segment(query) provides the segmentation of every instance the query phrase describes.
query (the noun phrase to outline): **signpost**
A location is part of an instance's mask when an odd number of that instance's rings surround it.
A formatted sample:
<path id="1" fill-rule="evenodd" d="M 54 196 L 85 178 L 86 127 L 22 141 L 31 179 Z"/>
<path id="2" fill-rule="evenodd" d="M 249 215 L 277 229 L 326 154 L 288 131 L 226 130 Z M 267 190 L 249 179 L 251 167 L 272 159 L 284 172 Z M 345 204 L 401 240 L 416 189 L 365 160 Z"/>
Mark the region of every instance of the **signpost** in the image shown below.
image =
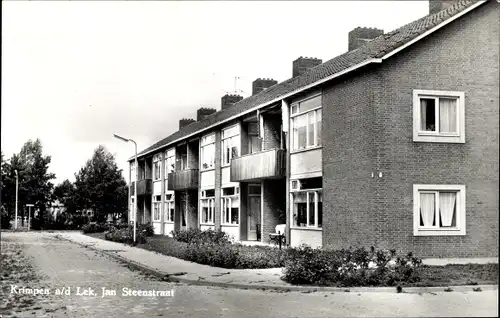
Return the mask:
<path id="1" fill-rule="evenodd" d="M 26 204 L 26 205 L 28 208 L 29 213 L 28 214 L 28 231 L 30 231 L 31 225 L 31 210 L 30 208 L 35 206 L 32 204 Z"/>

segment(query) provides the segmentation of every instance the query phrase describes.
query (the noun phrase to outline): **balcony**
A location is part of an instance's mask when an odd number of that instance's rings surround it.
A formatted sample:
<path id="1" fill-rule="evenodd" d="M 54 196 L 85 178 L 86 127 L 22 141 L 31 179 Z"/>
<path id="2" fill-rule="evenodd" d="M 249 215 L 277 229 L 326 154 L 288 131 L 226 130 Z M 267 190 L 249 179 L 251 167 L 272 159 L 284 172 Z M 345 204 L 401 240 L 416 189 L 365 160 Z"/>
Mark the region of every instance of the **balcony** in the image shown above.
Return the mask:
<path id="1" fill-rule="evenodd" d="M 137 183 L 137 188 L 138 196 L 147 195 L 152 195 L 153 192 L 152 179 L 142 179 L 144 180 L 139 180 Z M 132 182 L 130 188 L 130 192 L 131 196 L 133 196 L 135 191 L 134 186 L 134 182 Z"/>
<path id="2" fill-rule="evenodd" d="M 264 179 L 272 179 L 284 177 L 286 172 L 286 167 L 285 150 L 281 149 L 272 149 L 269 150 L 248 154 L 231 160 L 230 178 L 231 182 L 240 182 Z"/>
<path id="3" fill-rule="evenodd" d="M 188 169 L 174 172 L 168 174 L 168 189 L 176 191 L 180 190 L 197 189 L 199 184 L 199 169 Z"/>

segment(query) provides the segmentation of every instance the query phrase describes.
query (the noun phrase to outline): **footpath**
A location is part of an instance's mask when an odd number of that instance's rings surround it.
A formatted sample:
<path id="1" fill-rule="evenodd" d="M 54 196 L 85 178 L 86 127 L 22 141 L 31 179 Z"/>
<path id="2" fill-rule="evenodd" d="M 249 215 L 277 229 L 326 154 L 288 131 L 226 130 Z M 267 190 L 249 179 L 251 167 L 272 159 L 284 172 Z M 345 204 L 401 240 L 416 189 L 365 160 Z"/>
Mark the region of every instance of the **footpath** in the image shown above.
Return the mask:
<path id="1" fill-rule="evenodd" d="M 282 275 L 282 268 L 262 269 L 229 269 L 213 267 L 183 260 L 135 247 L 123 244 L 91 237 L 78 232 L 55 232 L 50 234 L 60 239 L 67 240 L 93 250 L 100 252 L 120 261 L 124 262 L 133 267 L 168 281 L 184 283 L 194 285 L 215 286 L 231 288 L 256 289 L 271 289 L 285 291 L 343 291 L 347 288 L 307 286 L 299 286 L 290 284 L 280 279 Z M 473 263 L 498 263 L 498 258 L 478 258 L 474 259 L 424 259 L 423 263 L 429 265 L 462 264 Z M 396 287 L 357 287 L 348 289 L 353 292 L 391 292 L 396 293 Z M 483 290 L 497 290 L 499 285 L 482 285 L 478 286 L 452 286 L 453 291 L 459 292 L 472 291 L 472 287 L 479 287 Z M 446 287 L 405 287 L 403 291 L 416 293 L 442 291 Z"/>

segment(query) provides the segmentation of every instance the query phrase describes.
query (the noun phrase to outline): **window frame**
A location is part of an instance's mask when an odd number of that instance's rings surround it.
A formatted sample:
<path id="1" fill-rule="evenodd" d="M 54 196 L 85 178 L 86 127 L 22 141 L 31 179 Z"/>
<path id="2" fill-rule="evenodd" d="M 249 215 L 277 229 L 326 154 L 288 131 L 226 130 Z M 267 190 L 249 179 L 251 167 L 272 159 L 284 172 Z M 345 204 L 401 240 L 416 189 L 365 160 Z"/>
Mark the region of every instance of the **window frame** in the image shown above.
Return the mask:
<path id="1" fill-rule="evenodd" d="M 225 141 L 234 139 L 238 141 L 236 142 L 237 146 L 237 157 L 241 156 L 241 136 L 240 125 L 236 124 L 223 129 L 222 128 L 221 135 L 221 167 L 225 167 L 230 166 L 231 160 L 234 158 L 232 153 L 232 149 L 233 147 L 231 143 L 231 145 L 229 153 L 228 161 L 226 164 L 225 159 Z M 235 129 L 235 132 L 233 132 L 229 135 L 225 136 L 225 132 L 229 132 L 231 129 Z"/>
<path id="2" fill-rule="evenodd" d="M 298 152 L 306 150 L 311 149 L 317 148 L 322 146 L 321 131 L 318 131 L 318 112 L 321 112 L 321 119 L 323 118 L 322 109 L 323 102 L 322 97 L 322 93 L 318 93 L 303 99 L 293 102 L 290 106 L 290 119 L 291 141 L 291 152 Z M 296 147 L 295 140 L 296 137 L 295 132 L 296 118 L 301 116 L 305 116 L 306 130 L 306 143 L 305 147 Z M 300 110 L 300 104 L 315 98 L 319 98 L 320 106 L 319 106 L 303 111 Z M 309 127 L 310 113 L 313 113 L 313 138 L 314 140 L 312 144 L 310 144 L 310 134 Z"/>
<path id="3" fill-rule="evenodd" d="M 290 208 L 291 208 L 290 219 L 291 229 L 309 229 L 322 230 L 322 225 L 320 228 L 318 224 L 319 217 L 318 219 L 319 212 L 318 207 L 319 199 L 319 195 L 323 196 L 323 188 L 315 188 L 313 189 L 306 189 L 294 190 L 290 191 L 290 203 L 291 201 Z M 293 212 L 295 201 L 293 196 L 298 193 L 306 193 L 306 226 L 295 225 L 294 218 L 294 214 Z M 315 221 L 314 225 L 309 225 L 310 207 L 310 200 L 309 202 L 310 193 L 314 193 L 314 205 Z"/>
<path id="4" fill-rule="evenodd" d="M 466 189 L 465 185 L 432 184 L 413 184 L 413 236 L 466 236 Z M 435 226 L 429 227 L 420 226 L 420 193 L 436 193 L 435 207 L 436 205 L 435 219 L 439 214 L 439 192 L 457 192 L 456 199 L 456 217 L 455 215 L 456 225 L 454 228 L 442 228 L 437 225 L 437 221 Z"/>
<path id="5" fill-rule="evenodd" d="M 153 181 L 157 181 L 161 180 L 161 154 L 157 154 L 153 156 Z"/>
<path id="6" fill-rule="evenodd" d="M 199 223 L 200 221 L 200 225 L 215 225 L 215 189 L 213 188 L 211 189 L 205 189 L 201 191 L 202 193 L 200 197 L 199 212 L 200 218 Z M 202 202 L 203 202 L 208 200 L 209 218 L 208 222 L 204 222 L 203 219 L 203 206 Z M 214 190 L 214 195 L 209 197 L 204 195 L 205 194 L 207 190 Z"/>
<path id="7" fill-rule="evenodd" d="M 161 222 L 161 203 L 162 203 L 161 199 L 161 195 L 153 195 L 152 206 L 153 217 L 152 218 L 152 222 Z M 158 200 L 158 197 L 160 197 L 160 200 Z"/>
<path id="8" fill-rule="evenodd" d="M 130 179 L 130 183 L 137 181 L 137 168 L 135 164 L 135 161 L 132 161 L 130 164 L 130 172 L 131 174 Z"/>
<path id="9" fill-rule="evenodd" d="M 168 224 L 174 223 L 175 217 L 175 194 L 173 193 L 166 193 L 164 197 L 164 223 L 170 223 Z M 174 210 L 174 215 L 172 219 L 170 217 L 170 207 L 172 206 Z M 171 195 L 170 200 L 167 199 L 167 195 Z"/>
<path id="10" fill-rule="evenodd" d="M 131 221 L 133 222 L 135 218 L 135 208 L 136 210 L 135 201 L 135 196 L 131 196 L 130 205 L 129 217 L 129 221 Z"/>
<path id="11" fill-rule="evenodd" d="M 176 159 L 175 148 L 172 148 L 165 151 L 165 179 L 168 179 L 168 174 L 172 172 L 175 172 Z M 174 164 L 172 171 L 169 172 L 168 165 L 173 163 L 173 166 Z M 173 162 L 172 160 L 173 158 Z"/>
<path id="12" fill-rule="evenodd" d="M 215 164 L 216 140 L 215 133 L 211 133 L 202 137 L 200 141 L 200 171 L 206 171 L 215 169 Z M 206 168 L 203 167 L 205 160 L 204 156 L 205 154 L 204 150 L 208 149 L 209 146 L 212 146 L 213 150 L 212 159 L 212 165 Z M 213 138 L 212 142 L 209 138 Z"/>
<path id="13" fill-rule="evenodd" d="M 227 186 L 229 187 L 225 187 L 221 188 L 221 226 L 239 226 L 241 221 L 240 222 L 241 200 L 239 186 Z M 232 218 L 233 220 L 232 207 L 232 202 L 233 198 L 237 198 L 239 203 L 237 208 L 238 210 L 238 222 L 236 223 L 231 223 Z M 224 195 L 224 189 L 228 189 L 226 188 L 234 188 L 234 194 L 230 195 Z M 230 207 L 229 212 L 229 222 L 228 224 L 225 220 L 225 216 L 226 216 L 225 211 L 228 203 Z"/>
<path id="14" fill-rule="evenodd" d="M 417 89 L 413 89 L 413 142 L 428 142 L 451 143 L 465 143 L 465 93 L 460 91 L 425 90 Z M 456 108 L 457 106 L 457 133 L 439 133 L 439 106 L 440 108 L 439 98 L 450 99 L 457 99 Z M 435 131 L 423 131 L 420 129 L 421 125 L 421 99 L 435 99 L 435 115 L 436 127 Z"/>

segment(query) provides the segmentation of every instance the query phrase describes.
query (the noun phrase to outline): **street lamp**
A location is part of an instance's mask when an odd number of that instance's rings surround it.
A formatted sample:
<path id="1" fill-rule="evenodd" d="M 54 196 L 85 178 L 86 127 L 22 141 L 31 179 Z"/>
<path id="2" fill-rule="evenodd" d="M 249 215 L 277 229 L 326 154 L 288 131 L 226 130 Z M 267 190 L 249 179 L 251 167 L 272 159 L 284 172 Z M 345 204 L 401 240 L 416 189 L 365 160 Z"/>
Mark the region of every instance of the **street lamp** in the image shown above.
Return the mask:
<path id="1" fill-rule="evenodd" d="M 18 225 L 18 174 L 17 170 L 15 170 L 16 186 L 16 193 L 15 210 L 15 228 L 17 231 Z"/>
<path id="2" fill-rule="evenodd" d="M 137 151 L 137 144 L 134 140 L 127 138 L 121 136 L 117 134 L 114 134 L 114 137 L 121 140 L 125 142 L 133 142 L 135 147 L 135 168 L 136 176 L 134 184 L 134 210 L 133 231 L 133 239 L 134 245 L 136 242 L 136 232 L 137 212 L 138 201 L 137 198 L 138 197 L 137 192 L 138 170 Z"/>

